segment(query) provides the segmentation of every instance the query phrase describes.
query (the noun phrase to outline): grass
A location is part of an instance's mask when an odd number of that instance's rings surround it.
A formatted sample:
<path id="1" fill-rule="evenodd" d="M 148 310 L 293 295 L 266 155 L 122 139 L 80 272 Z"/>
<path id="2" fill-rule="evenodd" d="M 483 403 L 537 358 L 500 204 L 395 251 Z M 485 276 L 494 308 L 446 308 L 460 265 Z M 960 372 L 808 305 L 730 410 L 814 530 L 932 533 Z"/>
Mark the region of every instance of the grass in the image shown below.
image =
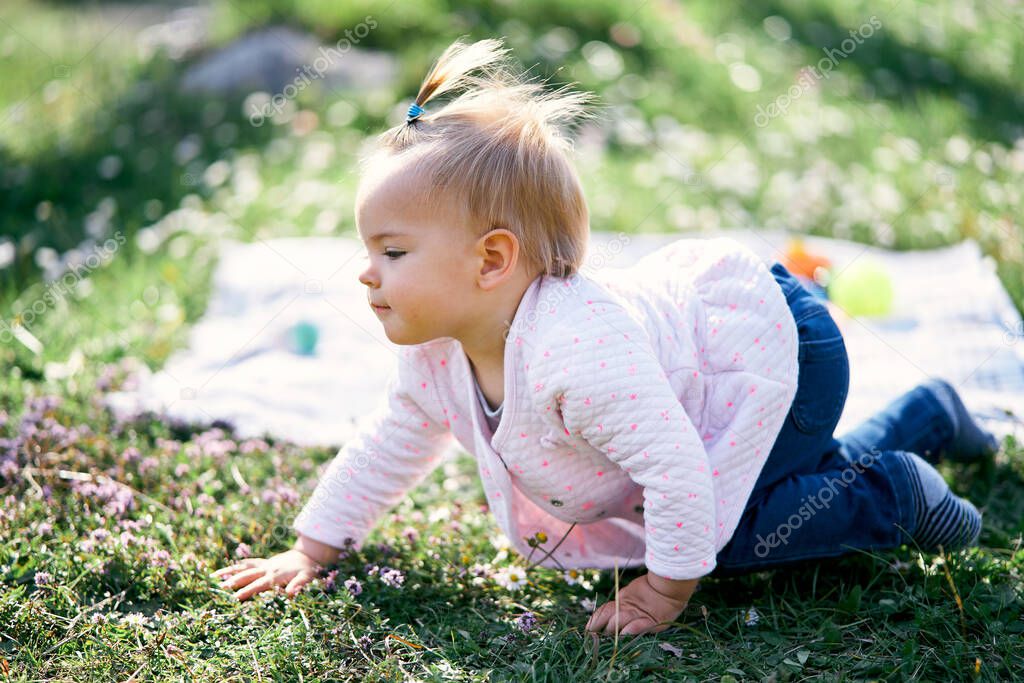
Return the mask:
<path id="1" fill-rule="evenodd" d="M 535 569 L 521 593 L 498 588 L 487 569 L 510 562 L 491 519 L 480 507 L 482 497 L 470 458 L 464 455 L 444 465 L 379 524 L 362 551 L 341 561 L 333 589 L 322 583 L 291 601 L 271 594 L 240 606 L 206 577 L 207 571 L 247 552 L 260 555 L 284 549 L 290 540 L 288 523 L 313 484 L 309 473 L 333 453 L 260 440 L 238 441 L 220 427 L 169 424 L 149 419 L 118 425 L 98 404 L 94 380 L 104 389 L 119 387 L 128 370 L 115 364 L 58 399 L 21 396 L 32 384 L 15 380 L 12 394 L 27 401 L 27 419 L 38 427 L 24 447 L 19 475 L 6 485 L 0 532 L 2 654 L 15 680 L 52 679 L 194 678 L 223 680 L 348 678 L 352 679 L 509 680 L 644 680 L 647 675 L 699 681 L 714 677 L 797 679 L 822 673 L 834 677 L 956 679 L 968 677 L 978 662 L 980 680 L 1005 680 L 1024 663 L 1018 644 L 1023 629 L 1020 577 L 1024 554 L 1019 548 L 1023 452 L 1012 442 L 998 464 L 976 474 L 962 466 L 946 471 L 986 513 L 981 549 L 939 557 L 905 548 L 739 578 L 705 580 L 678 627 L 661 638 L 621 639 L 613 662 L 611 640 L 595 643 L 581 633 L 586 616 L 579 599 L 610 596 L 612 573 L 585 570 L 574 586 L 555 570 Z M 76 483 L 70 472 L 109 476 L 129 488 L 126 499 Z M 404 585 L 393 588 L 365 570 L 372 564 L 404 571 Z M 529 633 L 521 633 L 513 622 L 525 611 L 534 612 L 539 624 Z M 341 585 L 350 576 L 360 579 L 363 591 L 355 597 Z M 751 606 L 761 615 L 757 625 L 746 624 Z M 619 585 L 641 573 L 628 569 Z"/>
<path id="2" fill-rule="evenodd" d="M 912 3 L 651 3 L 635 8 L 609 2 L 445 3 L 217 2 L 210 30 L 221 41 L 270 19 L 282 19 L 332 42 L 370 13 L 378 19 L 364 46 L 394 51 L 402 69 L 398 83 L 375 92 L 307 92 L 270 125 L 249 126 L 241 99 L 188 98 L 173 86 L 186 64 L 161 55 L 142 59 L 128 37 L 100 40 L 132 8 L 18 0 L 0 7 L 0 70 L 15 75 L 0 84 L 0 245 L 14 245 L 14 261 L 0 271 L 0 320 L 21 320 L 42 346 L 39 354 L 5 336 L 0 345 L 0 461 L 0 553 L 0 674 L 10 680 L 210 679 L 501 680 L 749 680 L 854 679 L 1007 680 L 1024 667 L 1021 534 L 1024 530 L 1024 448 L 1009 438 L 996 462 L 987 467 L 945 466 L 946 478 L 986 514 L 980 549 L 940 557 L 905 548 L 703 584 L 677 627 L 654 638 L 593 641 L 583 635 L 583 598 L 607 600 L 615 587 L 612 572 L 584 571 L 575 584 L 553 570 L 533 569 L 526 589 L 511 592 L 494 582 L 493 571 L 517 562 L 500 540 L 468 455 L 445 464 L 382 521 L 363 550 L 340 563 L 336 577 L 290 601 L 271 595 L 239 606 L 205 575 L 240 554 L 282 551 L 292 541 L 288 525 L 333 450 L 233 437 L 227 424 L 173 424 L 152 415 L 121 425 L 102 406 L 102 394 L 126 385 L 139 365 L 159 368 L 204 310 L 220 240 L 352 233 L 353 163 L 363 140 L 404 107 L 430 60 L 457 34 L 505 35 L 517 58 L 537 72 L 601 94 L 604 118 L 580 146 L 580 168 L 597 230 L 695 234 L 725 226 L 779 227 L 900 248 L 929 248 L 973 237 L 991 257 L 1018 308 L 1024 309 L 1024 238 L 1019 221 L 1023 171 L 1020 10 L 1010 3 L 936 3 L 921 15 Z M 754 114 L 796 83 L 798 71 L 875 14 L 883 27 L 765 127 L 754 125 Z M 109 241 L 116 246 L 102 264 L 61 287 L 60 265 Z M 374 565 L 402 570 L 405 581 L 395 588 L 368 571 Z M 515 622 L 529 610 L 538 622 L 527 634 Z M 343 585 L 350 575 L 362 583 L 357 596 Z M 627 570 L 620 586 L 642 572 Z"/>

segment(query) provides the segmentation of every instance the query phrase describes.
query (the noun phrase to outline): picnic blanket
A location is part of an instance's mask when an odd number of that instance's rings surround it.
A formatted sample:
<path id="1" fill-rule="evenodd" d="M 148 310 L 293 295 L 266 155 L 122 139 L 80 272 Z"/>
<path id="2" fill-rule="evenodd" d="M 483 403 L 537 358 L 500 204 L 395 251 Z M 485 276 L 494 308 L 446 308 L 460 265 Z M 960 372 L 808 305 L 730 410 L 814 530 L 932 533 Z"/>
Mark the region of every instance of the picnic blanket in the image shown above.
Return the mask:
<path id="1" fill-rule="evenodd" d="M 365 265 L 362 243 L 354 237 L 265 239 L 252 243 L 224 243 L 214 275 L 214 290 L 206 313 L 191 329 L 188 346 L 170 357 L 162 370 L 137 376 L 136 389 L 108 394 L 106 400 L 115 414 L 124 419 L 145 410 L 192 423 L 228 422 L 242 438 L 268 435 L 303 445 L 339 446 L 351 436 L 358 420 L 381 400 L 387 379 L 395 368 L 398 347 L 388 340 L 366 300 L 365 288 L 356 278 Z M 883 318 L 835 317 L 845 337 L 851 364 L 851 390 L 836 433 L 841 435 L 929 376 L 943 377 L 956 386 L 970 412 L 997 435 L 1024 436 L 1024 323 L 995 273 L 995 263 L 970 239 L 952 247 L 923 251 L 896 252 L 852 242 L 801 235 L 808 250 L 826 255 L 837 269 L 869 256 L 884 265 L 892 278 L 894 300 L 891 314 Z M 781 231 L 734 230 L 713 233 L 625 235 L 594 231 L 584 271 L 628 266 L 648 252 L 678 238 L 728 236 L 744 243 L 768 263 L 782 259 L 791 234 Z M 289 345 L 288 329 L 301 322 L 314 325 L 319 333 L 314 354 L 304 356 Z"/>

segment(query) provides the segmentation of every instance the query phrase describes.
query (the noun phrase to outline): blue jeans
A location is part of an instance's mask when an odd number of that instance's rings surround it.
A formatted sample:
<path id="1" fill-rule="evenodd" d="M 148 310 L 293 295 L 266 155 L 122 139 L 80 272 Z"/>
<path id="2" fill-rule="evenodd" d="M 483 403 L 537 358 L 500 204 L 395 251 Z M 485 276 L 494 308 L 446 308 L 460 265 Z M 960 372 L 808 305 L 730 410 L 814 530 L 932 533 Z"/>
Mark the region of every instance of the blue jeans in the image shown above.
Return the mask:
<path id="1" fill-rule="evenodd" d="M 920 385 L 889 404 L 882 411 L 839 439 L 833 433 L 841 416 L 849 388 L 849 362 L 842 335 L 823 302 L 808 291 L 778 262 L 770 269 L 786 297 L 799 333 L 799 374 L 797 391 L 783 426 L 761 472 L 731 541 L 717 554 L 717 566 L 712 575 L 741 574 L 814 559 L 833 557 L 858 550 L 882 550 L 906 543 L 916 524 L 909 480 L 895 453 L 902 450 L 923 456 L 939 449 L 953 437 L 953 426 L 938 400 Z"/>

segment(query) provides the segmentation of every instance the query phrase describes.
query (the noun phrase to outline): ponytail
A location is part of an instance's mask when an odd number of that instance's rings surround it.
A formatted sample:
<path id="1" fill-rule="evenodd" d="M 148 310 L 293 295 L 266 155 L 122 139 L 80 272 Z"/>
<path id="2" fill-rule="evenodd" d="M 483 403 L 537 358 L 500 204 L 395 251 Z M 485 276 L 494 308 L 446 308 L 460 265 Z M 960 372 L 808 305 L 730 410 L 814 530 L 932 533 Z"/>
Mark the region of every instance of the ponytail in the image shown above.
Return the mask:
<path id="1" fill-rule="evenodd" d="M 406 123 L 413 123 L 424 113 L 423 106 L 433 98 L 446 92 L 455 90 L 480 80 L 469 75 L 474 70 L 487 68 L 500 63 L 509 51 L 499 40 L 487 39 L 466 45 L 459 39 L 447 48 L 437 60 L 422 83 L 408 114 Z M 499 70 L 491 68 L 489 75 L 492 80 L 499 75 Z"/>

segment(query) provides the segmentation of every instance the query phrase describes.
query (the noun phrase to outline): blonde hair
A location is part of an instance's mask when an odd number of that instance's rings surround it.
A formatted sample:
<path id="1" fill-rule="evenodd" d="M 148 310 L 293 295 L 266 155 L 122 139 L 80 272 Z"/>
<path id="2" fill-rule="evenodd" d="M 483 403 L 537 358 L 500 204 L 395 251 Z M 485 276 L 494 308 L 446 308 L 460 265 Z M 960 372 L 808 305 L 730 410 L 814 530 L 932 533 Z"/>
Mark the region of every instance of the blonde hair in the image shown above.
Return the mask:
<path id="1" fill-rule="evenodd" d="M 439 95 L 463 89 L 462 94 L 435 112 L 426 111 L 379 135 L 376 148 L 360 162 L 364 171 L 383 154 L 386 158 L 405 157 L 420 171 L 427 173 L 434 187 L 446 191 L 446 201 L 459 201 L 464 206 L 472 223 L 480 225 L 478 236 L 498 227 L 510 230 L 519 240 L 521 258 L 531 267 L 557 277 L 569 277 L 581 268 L 589 239 L 589 214 L 580 180 L 570 160 L 572 144 L 560 131 L 558 125 L 577 122 L 591 115 L 584 107 L 592 100 L 590 93 L 567 91 L 568 86 L 553 91 L 545 90 L 543 84 L 527 81 L 509 66 L 500 40 L 488 39 L 465 45 L 460 39 L 451 44 L 439 57 L 421 85 L 414 102 L 421 107 Z"/>

